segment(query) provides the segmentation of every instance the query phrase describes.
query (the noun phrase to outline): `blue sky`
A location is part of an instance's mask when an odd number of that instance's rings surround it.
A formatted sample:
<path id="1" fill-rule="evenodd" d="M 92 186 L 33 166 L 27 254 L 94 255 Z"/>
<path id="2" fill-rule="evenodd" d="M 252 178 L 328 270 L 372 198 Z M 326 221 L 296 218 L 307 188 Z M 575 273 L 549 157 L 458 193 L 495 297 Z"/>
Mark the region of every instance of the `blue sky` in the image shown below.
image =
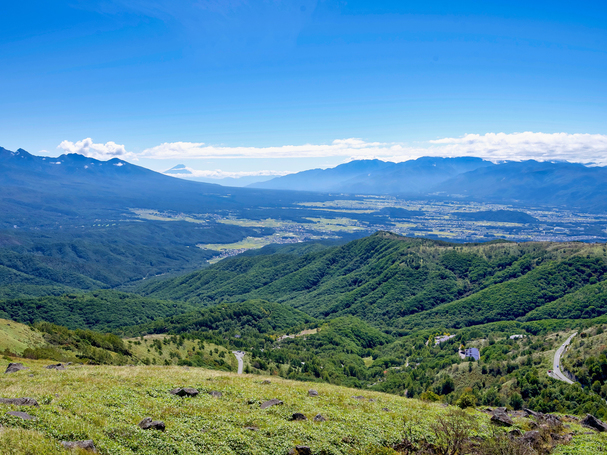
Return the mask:
<path id="1" fill-rule="evenodd" d="M 393 1 L 239 1 L 54 0 L 3 3 L 0 19 L 0 146 L 56 155 L 71 150 L 102 158 L 114 155 L 160 171 L 182 162 L 195 169 L 238 172 L 266 170 L 289 171 L 333 165 L 355 158 L 376 157 L 399 160 L 427 154 L 486 156 L 491 159 L 562 159 L 599 163 L 607 154 L 607 2 L 601 1 Z"/>

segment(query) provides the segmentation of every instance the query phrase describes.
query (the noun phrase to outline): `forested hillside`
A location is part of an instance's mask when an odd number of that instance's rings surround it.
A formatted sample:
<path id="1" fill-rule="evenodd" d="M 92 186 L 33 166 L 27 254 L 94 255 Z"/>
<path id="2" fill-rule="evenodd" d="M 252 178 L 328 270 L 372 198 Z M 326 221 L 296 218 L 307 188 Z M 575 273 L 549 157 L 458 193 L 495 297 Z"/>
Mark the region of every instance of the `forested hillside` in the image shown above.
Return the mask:
<path id="1" fill-rule="evenodd" d="M 88 293 L 74 293 L 57 296 L 49 296 L 34 298 L 21 298 L 0 300 L 0 317 L 9 318 L 24 323 L 34 323 L 40 321 L 44 321 L 62 325 L 72 329 L 92 329 L 106 331 L 129 325 L 147 323 L 162 317 L 166 317 L 185 312 L 192 309 L 191 305 L 181 302 L 163 301 L 110 290 L 98 290 Z"/>
<path id="2" fill-rule="evenodd" d="M 286 254 L 234 258 L 223 261 L 207 269 L 177 278 L 153 283 L 141 287 L 139 291 L 144 295 L 157 298 L 181 300 L 195 305 L 212 305 L 218 302 L 237 301 L 258 298 L 290 305 L 314 317 L 335 317 L 343 315 L 355 315 L 379 327 L 411 330 L 422 327 L 461 327 L 520 317 L 605 279 L 607 268 L 605 246 L 576 243 L 519 243 L 498 242 L 459 245 L 422 239 L 404 238 L 384 231 L 372 236 L 343 245 L 302 255 Z M 595 305 L 591 316 L 603 314 L 601 305 Z"/>

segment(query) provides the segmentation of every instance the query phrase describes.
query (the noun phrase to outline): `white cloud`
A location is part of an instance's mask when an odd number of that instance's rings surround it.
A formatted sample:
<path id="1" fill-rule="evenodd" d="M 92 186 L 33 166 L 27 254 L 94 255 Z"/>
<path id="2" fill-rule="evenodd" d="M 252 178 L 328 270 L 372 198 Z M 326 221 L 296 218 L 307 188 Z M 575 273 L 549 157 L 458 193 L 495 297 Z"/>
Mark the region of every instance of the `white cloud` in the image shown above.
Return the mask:
<path id="1" fill-rule="evenodd" d="M 204 171 L 187 167 L 186 169 L 191 172 L 188 174 L 173 174 L 169 171 L 164 173 L 176 177 L 202 177 L 210 179 L 222 179 L 228 177 L 237 179 L 241 177 L 262 177 L 266 176 L 270 177 L 287 175 L 292 173 L 287 171 L 271 171 L 267 170 L 261 171 L 243 171 L 237 172 L 223 171 L 220 169 L 210 170 Z"/>
<path id="2" fill-rule="evenodd" d="M 181 142 L 165 143 L 145 150 L 138 156 L 148 158 L 171 159 L 210 159 L 233 158 L 297 158 L 308 157 L 315 158 L 333 156 L 365 157 L 370 155 L 387 154 L 395 154 L 402 146 L 395 144 L 391 144 L 376 142 L 369 142 L 356 138 L 334 140 L 331 144 L 321 144 L 289 145 L 269 147 L 233 147 L 209 145 L 202 143 Z"/>
<path id="3" fill-rule="evenodd" d="M 183 177 L 187 178 L 192 177 L 198 177 L 214 179 L 231 178 L 236 178 L 256 176 L 283 176 L 292 172 L 286 171 L 265 170 L 255 171 L 238 171 L 234 172 L 219 170 L 221 169 L 211 170 L 198 170 L 188 167 L 184 168 L 190 173 L 171 173 L 170 170 L 164 172 L 165 174 L 177 177 Z"/>
<path id="4" fill-rule="evenodd" d="M 479 156 L 491 160 L 513 160 L 517 161 L 531 159 L 542 161 L 553 160 L 561 160 L 586 163 L 607 164 L 607 135 L 595 134 L 578 134 L 558 133 L 550 134 L 544 133 L 525 132 L 512 134 L 498 133 L 488 133 L 484 135 L 468 134 L 458 138 L 446 138 L 430 141 L 433 148 L 447 156 Z"/>
<path id="5" fill-rule="evenodd" d="M 233 147 L 190 142 L 163 143 L 137 154 L 127 152 L 124 146 L 111 142 L 104 144 L 94 144 L 90 138 L 74 143 L 64 140 L 58 147 L 70 152 L 79 153 L 95 158 L 104 159 L 115 157 L 137 160 L 137 157 L 155 159 L 228 159 L 251 158 L 311 158 L 342 157 L 346 159 L 379 159 L 398 162 L 425 156 L 440 156 L 445 157 L 468 156 L 479 157 L 493 161 L 534 159 L 541 161 L 556 160 L 607 165 L 607 135 L 596 134 L 542 133 L 525 132 L 521 133 L 507 133 L 467 134 L 461 137 L 432 140 L 413 146 L 401 143 L 369 142 L 359 138 L 337 139 L 328 144 L 312 144 L 265 147 Z M 220 170 L 195 171 L 200 177 L 221 178 L 230 174 Z M 285 175 L 263 170 L 269 174 L 252 173 L 247 175 Z"/>
<path id="6" fill-rule="evenodd" d="M 104 144 L 94 144 L 91 138 L 87 138 L 80 141 L 74 142 L 65 140 L 61 142 L 57 148 L 64 150 L 67 153 L 75 153 L 99 160 L 108 160 L 114 158 L 137 160 L 137 156 L 131 152 L 127 152 L 124 145 L 117 144 L 111 141 Z"/>
<path id="7" fill-rule="evenodd" d="M 261 158 L 288 158 L 344 156 L 353 159 L 362 159 L 377 158 L 393 161 L 403 161 L 424 156 L 474 156 L 494 161 L 535 159 L 540 161 L 553 160 L 565 160 L 574 162 L 607 164 L 607 135 L 594 134 L 542 133 L 525 132 L 508 134 L 504 133 L 470 134 L 457 138 L 446 138 L 429 141 L 416 147 L 398 143 L 368 142 L 358 138 L 340 139 L 328 144 L 289 145 L 274 147 L 229 147 L 187 142 L 166 143 L 144 150 L 140 156 L 148 158 L 175 159 Z"/>

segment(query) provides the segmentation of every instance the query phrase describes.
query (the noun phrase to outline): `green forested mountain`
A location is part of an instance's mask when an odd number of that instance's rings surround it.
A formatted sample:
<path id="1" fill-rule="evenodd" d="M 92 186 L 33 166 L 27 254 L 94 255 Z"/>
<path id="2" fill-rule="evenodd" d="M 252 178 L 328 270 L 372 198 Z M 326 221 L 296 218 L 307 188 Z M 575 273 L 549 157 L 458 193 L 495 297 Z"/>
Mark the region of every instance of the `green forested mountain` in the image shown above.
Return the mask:
<path id="1" fill-rule="evenodd" d="M 103 330 L 142 338 L 128 340 L 141 351 L 137 361 L 149 364 L 156 353 L 163 352 L 163 363 L 223 368 L 230 350 L 245 350 L 245 372 L 279 375 L 290 379 L 321 381 L 447 402 L 515 407 L 528 406 L 543 412 L 554 411 L 607 416 L 607 407 L 595 390 L 568 386 L 548 377 L 554 351 L 571 332 L 602 329 L 607 320 L 607 252 L 605 246 L 576 243 L 514 243 L 501 241 L 482 244 L 456 244 L 380 233 L 339 246 L 319 245 L 297 245 L 250 252 L 183 276 L 150 282 L 139 287 L 139 295 L 108 290 L 64 291 L 61 295 L 0 300 L 0 316 L 28 323 L 47 321 L 77 329 Z M 571 368 L 590 386 L 602 376 L 603 350 L 592 351 L 590 364 L 582 354 L 571 361 Z M 40 268 L 27 275 L 12 268 L 6 274 L 8 281 L 19 274 L 53 287 L 53 275 Z M 478 347 L 481 359 L 476 363 L 461 357 L 461 347 Z M 84 352 L 87 339 L 97 337 L 77 332 L 79 352 Z M 99 351 L 91 350 L 91 362 L 114 362 L 114 358 L 101 359 Z M 443 343 L 435 343 L 437 335 L 454 335 Z M 58 355 L 38 349 L 32 356 Z M 56 334 L 65 329 L 49 326 Z"/>
<path id="2" fill-rule="evenodd" d="M 191 312 L 128 328 L 127 333 L 137 335 L 151 333 L 182 333 L 190 331 L 217 331 L 229 333 L 235 335 L 251 330 L 264 334 L 271 334 L 313 322 L 313 318 L 300 311 L 288 306 L 260 300 L 249 301 L 226 304 L 222 304 Z"/>
<path id="3" fill-rule="evenodd" d="M 107 331 L 129 325 L 146 323 L 161 318 L 185 312 L 193 308 L 184 302 L 169 302 L 111 290 L 99 290 L 88 293 L 70 294 L 32 298 L 23 298 L 9 299 L 0 301 L 0 317 L 16 320 L 23 323 L 33 323 L 39 321 L 44 321 L 62 325 L 72 329 L 91 329 Z"/>
<path id="4" fill-rule="evenodd" d="M 379 327 L 411 330 L 423 327 L 461 327 L 501 320 L 512 320 L 603 280 L 607 271 L 606 251 L 603 246 L 574 243 L 563 244 L 534 242 L 519 244 L 504 242 L 459 245 L 422 239 L 403 238 L 383 231 L 372 236 L 340 246 L 312 252 L 306 255 L 280 254 L 265 256 L 239 257 L 225 260 L 207 269 L 177 278 L 141 286 L 140 293 L 155 298 L 180 300 L 195 305 L 212 305 L 218 302 L 237 301 L 259 298 L 290 305 L 314 317 L 334 317 L 344 315 L 354 315 Z M 594 317 L 602 313 L 600 308 L 593 310 Z"/>
<path id="5" fill-rule="evenodd" d="M 18 230 L 0 232 L 0 297 L 5 296 L 57 294 L 51 288 L 94 289 L 120 286 L 133 281 L 164 274 L 201 268 L 214 253 L 194 247 L 198 243 L 218 243 L 239 241 L 243 236 L 256 236 L 265 235 L 271 231 L 261 228 L 254 229 L 227 225 L 217 226 L 213 223 L 200 224 L 183 222 L 128 221 L 101 225 L 74 227 L 51 231 L 24 231 Z"/>

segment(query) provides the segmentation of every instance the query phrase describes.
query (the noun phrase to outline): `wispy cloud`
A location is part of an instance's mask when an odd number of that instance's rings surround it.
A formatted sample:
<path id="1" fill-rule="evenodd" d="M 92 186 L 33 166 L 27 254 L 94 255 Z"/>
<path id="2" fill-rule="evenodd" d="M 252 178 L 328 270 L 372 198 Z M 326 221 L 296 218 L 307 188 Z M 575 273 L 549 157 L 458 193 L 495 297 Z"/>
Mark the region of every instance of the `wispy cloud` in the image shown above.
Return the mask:
<path id="1" fill-rule="evenodd" d="M 178 177 L 200 177 L 213 179 L 232 178 L 267 176 L 283 176 L 292 173 L 287 171 L 264 170 L 256 171 L 239 171 L 235 172 L 225 171 L 219 169 L 213 170 L 199 170 L 188 167 L 183 168 L 189 172 L 187 173 L 173 173 L 169 170 L 164 172 L 165 174 Z"/>
<path id="2" fill-rule="evenodd" d="M 510 134 L 500 133 L 488 133 L 484 135 L 468 134 L 458 138 L 445 138 L 429 142 L 435 146 L 430 149 L 435 149 L 448 156 L 479 156 L 491 160 L 521 160 L 534 159 L 542 161 L 551 160 L 562 160 L 587 163 L 607 164 L 607 135 L 595 134 L 579 134 L 557 133 L 552 134 L 528 132 Z"/>
<path id="3" fill-rule="evenodd" d="M 91 138 L 87 138 L 80 141 L 73 142 L 65 140 L 61 142 L 57 148 L 63 150 L 67 153 L 77 153 L 92 158 L 102 160 L 106 160 L 114 158 L 136 160 L 137 156 L 133 153 L 126 150 L 125 146 L 111 141 L 104 144 L 95 144 Z"/>
<path id="4" fill-rule="evenodd" d="M 494 161 L 535 159 L 540 161 L 559 160 L 607 165 L 607 135 L 593 134 L 544 133 L 526 132 L 522 133 L 506 133 L 468 134 L 461 137 L 436 139 L 414 146 L 398 143 L 370 142 L 357 138 L 335 140 L 329 144 L 286 145 L 275 147 L 234 147 L 211 145 L 203 143 L 182 142 L 166 143 L 144 150 L 140 157 L 161 159 L 282 158 L 316 158 L 341 156 L 353 159 L 378 158 L 393 161 L 403 161 L 424 156 L 474 156 Z"/>
<path id="5" fill-rule="evenodd" d="M 248 158 L 300 158 L 307 157 L 316 158 L 332 156 L 341 156 L 362 157 L 377 154 L 395 153 L 402 149 L 401 145 L 376 142 L 367 142 L 361 139 L 351 138 L 335 140 L 330 144 L 320 144 L 289 145 L 270 147 L 234 147 L 210 145 L 203 143 L 180 142 L 166 143 L 145 150 L 139 155 L 146 158 L 173 159 L 187 159 Z"/>
<path id="6" fill-rule="evenodd" d="M 590 164 L 607 165 L 607 135 L 597 134 L 544 133 L 524 132 L 522 133 L 505 133 L 469 134 L 459 137 L 451 137 L 427 141 L 413 146 L 401 143 L 371 142 L 358 138 L 337 139 L 328 144 L 287 145 L 268 147 L 235 147 L 208 144 L 200 142 L 178 142 L 166 143 L 135 153 L 126 150 L 125 146 L 111 142 L 96 144 L 89 138 L 76 142 L 64 141 L 57 147 L 71 153 L 80 153 L 87 156 L 100 159 L 118 158 L 135 160 L 139 158 L 184 160 L 190 159 L 289 158 L 313 158 L 342 157 L 346 160 L 351 159 L 379 159 L 398 162 L 425 156 L 441 156 L 445 157 L 472 156 L 494 161 L 512 160 L 516 161 L 532 159 L 541 161 L 560 160 Z M 229 176 L 221 170 L 190 170 L 202 177 L 221 178 L 211 176 L 218 175 Z M 269 174 L 254 173 L 249 175 L 285 175 L 268 171 L 261 171 Z"/>

